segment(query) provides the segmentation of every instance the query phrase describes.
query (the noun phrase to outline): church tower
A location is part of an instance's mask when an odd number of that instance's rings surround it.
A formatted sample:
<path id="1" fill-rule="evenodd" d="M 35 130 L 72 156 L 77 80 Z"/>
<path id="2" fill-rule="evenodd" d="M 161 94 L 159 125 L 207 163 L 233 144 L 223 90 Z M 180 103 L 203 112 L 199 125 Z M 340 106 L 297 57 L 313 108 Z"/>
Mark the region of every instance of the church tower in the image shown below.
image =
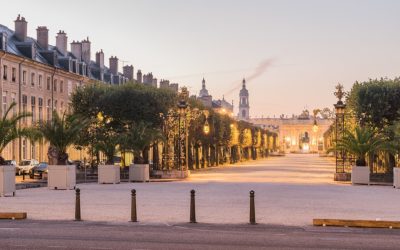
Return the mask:
<path id="1" fill-rule="evenodd" d="M 247 89 L 246 88 L 246 82 L 244 78 L 242 88 L 240 91 L 239 98 L 240 96 L 239 107 L 239 112 L 238 116 L 239 120 L 249 120 L 249 108 L 250 110 L 249 103 L 249 94 Z"/>

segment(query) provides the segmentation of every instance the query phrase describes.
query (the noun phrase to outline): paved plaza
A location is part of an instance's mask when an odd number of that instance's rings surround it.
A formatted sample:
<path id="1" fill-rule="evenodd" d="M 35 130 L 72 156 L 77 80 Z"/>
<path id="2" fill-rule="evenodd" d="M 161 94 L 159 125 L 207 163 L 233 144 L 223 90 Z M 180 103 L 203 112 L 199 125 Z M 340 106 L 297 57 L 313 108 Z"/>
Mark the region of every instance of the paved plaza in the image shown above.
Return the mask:
<path id="1" fill-rule="evenodd" d="M 298 226 L 311 225 L 313 218 L 326 218 L 400 220 L 400 214 L 397 210 L 400 205 L 400 190 L 387 186 L 353 186 L 347 183 L 333 183 L 334 164 L 332 160 L 314 155 L 293 154 L 282 157 L 274 157 L 233 166 L 195 171 L 190 178 L 184 181 L 148 183 L 129 183 L 100 185 L 95 183 L 77 185 L 81 190 L 82 219 L 90 221 L 127 222 L 130 218 L 130 190 L 134 188 L 137 192 L 138 220 L 143 224 L 172 224 L 189 222 L 189 190 L 196 189 L 197 222 L 230 224 L 247 223 L 249 212 L 249 190 L 256 190 L 256 217 L 258 223 Z M 50 190 L 46 188 L 17 190 L 16 197 L 0 198 L 0 211 L 23 211 L 28 213 L 28 218 L 40 220 L 72 220 L 74 216 L 75 191 Z"/>

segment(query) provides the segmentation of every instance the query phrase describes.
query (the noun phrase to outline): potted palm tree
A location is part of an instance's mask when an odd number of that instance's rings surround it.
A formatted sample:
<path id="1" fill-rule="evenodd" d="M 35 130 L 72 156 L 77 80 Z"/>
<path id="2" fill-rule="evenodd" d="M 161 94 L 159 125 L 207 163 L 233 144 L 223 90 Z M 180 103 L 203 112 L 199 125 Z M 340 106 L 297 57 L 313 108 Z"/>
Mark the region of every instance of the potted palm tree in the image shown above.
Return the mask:
<path id="1" fill-rule="evenodd" d="M 119 139 L 119 135 L 110 131 L 102 133 L 98 135 L 96 146 L 98 150 L 104 153 L 107 159 L 104 165 L 103 164 L 98 166 L 98 183 L 105 184 L 115 184 L 120 183 L 120 166 L 114 164 L 114 157 L 117 151 L 117 147 Z"/>
<path id="2" fill-rule="evenodd" d="M 86 120 L 77 115 L 64 113 L 61 117 L 57 112 L 53 112 L 52 120 L 40 123 L 38 125 L 39 136 L 44 139 L 49 143 L 48 154 L 49 165 L 48 166 L 48 187 L 56 189 L 71 189 L 75 188 L 76 182 L 76 166 L 67 164 L 68 157 L 67 148 L 75 143 L 78 139 L 80 132 L 86 125 Z"/>
<path id="3" fill-rule="evenodd" d="M 339 140 L 336 146 L 337 149 L 345 151 L 353 155 L 357 158 L 355 164 L 352 168 L 351 178 L 352 184 L 365 184 L 369 185 L 370 179 L 370 170 L 367 164 L 366 158 L 371 156 L 376 152 L 389 149 L 387 141 L 383 135 L 376 133 L 373 129 L 366 127 L 355 127 L 354 133 L 348 130 L 345 131 L 343 138 Z"/>
<path id="4" fill-rule="evenodd" d="M 150 176 L 149 163 L 147 157 L 143 157 L 150 146 L 151 143 L 158 139 L 163 138 L 159 130 L 153 128 L 148 124 L 144 122 L 139 122 L 130 124 L 126 126 L 126 130 L 124 134 L 120 139 L 120 143 L 121 147 L 131 151 L 134 156 L 134 162 L 129 167 L 129 181 L 150 181 Z"/>
<path id="5" fill-rule="evenodd" d="M 10 112 L 16 107 L 16 103 L 14 101 L 8 108 L 5 112 L 3 116 L 0 121 L 0 196 L 3 196 L 7 194 L 11 193 L 15 196 L 15 167 L 12 165 L 7 165 L 4 158 L 1 155 L 1 154 L 8 144 L 20 137 L 31 137 L 33 130 L 30 128 L 23 128 L 19 127 L 19 122 L 24 118 L 25 118 L 31 115 L 28 113 L 19 113 L 15 114 L 10 117 Z"/>

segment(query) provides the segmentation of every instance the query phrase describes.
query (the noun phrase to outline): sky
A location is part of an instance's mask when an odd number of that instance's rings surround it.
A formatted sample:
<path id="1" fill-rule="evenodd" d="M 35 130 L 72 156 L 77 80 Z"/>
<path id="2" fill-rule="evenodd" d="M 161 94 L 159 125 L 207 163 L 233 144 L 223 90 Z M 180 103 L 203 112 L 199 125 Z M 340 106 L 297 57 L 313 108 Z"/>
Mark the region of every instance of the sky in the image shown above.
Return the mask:
<path id="1" fill-rule="evenodd" d="M 349 91 L 354 82 L 383 77 L 393 78 L 399 76 L 400 64 L 400 14 L 400 1 L 394 0 L 244 0 L 140 0 L 103 0 L 89 1 L 20 0 L 3 2 L 0 23 L 14 29 L 14 21 L 19 13 L 28 20 L 28 35 L 36 38 L 36 26 L 47 26 L 49 30 L 49 43 L 54 44 L 57 30 L 65 30 L 70 42 L 88 37 L 92 43 L 92 60 L 96 51 L 103 49 L 106 58 L 117 56 L 122 64 L 132 64 L 136 70 L 141 69 L 143 73 L 151 72 L 159 79 L 166 79 L 187 87 L 192 94 L 198 94 L 204 76 L 207 88 L 214 99 L 220 99 L 224 96 L 227 101 L 233 101 L 237 113 L 242 78 L 248 78 L 247 85 L 250 95 L 250 116 L 262 117 L 298 114 L 304 109 L 332 107 L 336 100 L 333 94 L 335 85 L 340 82 Z"/>

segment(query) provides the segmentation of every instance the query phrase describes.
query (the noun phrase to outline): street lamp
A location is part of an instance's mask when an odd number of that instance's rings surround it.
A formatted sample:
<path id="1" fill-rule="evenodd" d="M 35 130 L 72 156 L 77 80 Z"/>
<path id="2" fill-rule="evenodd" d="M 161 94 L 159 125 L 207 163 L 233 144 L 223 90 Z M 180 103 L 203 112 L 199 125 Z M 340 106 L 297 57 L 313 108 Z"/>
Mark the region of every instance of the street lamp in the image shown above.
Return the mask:
<path id="1" fill-rule="evenodd" d="M 337 103 L 334 104 L 336 116 L 335 117 L 335 145 L 337 145 L 339 140 L 343 138 L 345 127 L 345 112 L 346 104 L 343 103 L 342 99 L 345 94 L 343 90 L 343 85 L 339 84 L 336 87 L 336 92 L 334 94 L 338 99 Z M 336 167 L 335 180 L 339 181 L 348 179 L 345 173 L 345 153 L 342 148 L 339 152 L 336 148 L 335 153 L 336 163 Z"/>

